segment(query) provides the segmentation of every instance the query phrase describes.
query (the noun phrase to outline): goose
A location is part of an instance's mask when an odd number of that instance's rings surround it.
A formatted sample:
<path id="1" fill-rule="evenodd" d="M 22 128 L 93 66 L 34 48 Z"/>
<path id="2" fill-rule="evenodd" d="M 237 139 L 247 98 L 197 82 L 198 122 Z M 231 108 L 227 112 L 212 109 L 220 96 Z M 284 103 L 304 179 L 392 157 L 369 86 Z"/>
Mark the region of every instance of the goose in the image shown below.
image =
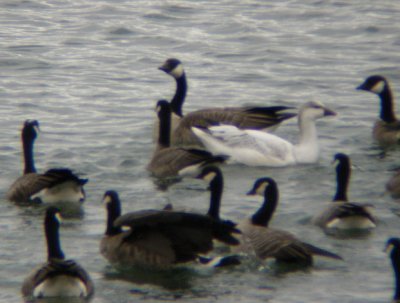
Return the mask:
<path id="1" fill-rule="evenodd" d="M 380 114 L 379 118 L 375 123 L 373 129 L 373 138 L 380 144 L 385 146 L 387 145 L 396 144 L 400 142 L 400 121 L 396 117 L 394 110 L 394 106 L 392 92 L 388 82 L 386 78 L 382 76 L 378 75 L 372 75 L 365 80 L 362 84 L 357 87 L 358 90 L 362 90 L 370 92 L 375 94 L 379 96 L 380 100 Z"/>
<path id="2" fill-rule="evenodd" d="M 227 155 L 232 162 L 240 163 L 251 166 L 261 166 L 280 167 L 297 164 L 309 164 L 317 162 L 319 158 L 319 147 L 315 120 L 327 116 L 335 116 L 335 112 L 325 107 L 320 102 L 309 102 L 300 107 L 298 118 L 298 124 L 300 131 L 300 138 L 298 144 L 293 144 L 275 135 L 255 130 L 241 130 L 234 126 L 230 125 L 223 125 L 210 127 L 207 129 L 192 127 L 193 132 L 202 142 L 208 151 L 214 154 L 222 154 Z"/>
<path id="3" fill-rule="evenodd" d="M 35 202 L 51 203 L 62 202 L 83 202 L 85 199 L 85 193 L 83 186 L 87 183 L 88 179 L 81 179 L 77 176 L 68 168 L 54 168 L 49 170 L 42 174 L 37 173 L 34 162 L 33 151 L 33 145 L 39 131 L 39 122 L 36 120 L 26 120 L 23 125 L 21 138 L 22 138 L 24 161 L 24 168 L 23 175 L 12 184 L 7 193 L 7 199 L 14 202 L 24 203 Z"/>
<path id="4" fill-rule="evenodd" d="M 396 303 L 400 302 L 400 238 L 389 238 L 385 246 L 385 252 L 387 253 L 391 260 L 393 269 L 395 274 L 395 290 L 393 299 L 392 303 Z"/>
<path id="5" fill-rule="evenodd" d="M 187 92 L 187 84 L 186 75 L 181 61 L 175 58 L 169 58 L 158 68 L 174 78 L 176 82 L 176 91 L 174 96 L 170 103 L 173 114 L 172 131 L 172 145 L 177 146 L 202 146 L 201 142 L 196 138 L 190 128 L 194 126 L 201 127 L 208 127 L 218 123 L 234 125 L 241 129 L 273 130 L 282 122 L 297 115 L 292 112 L 293 107 L 281 106 L 257 107 L 253 106 L 235 107 L 219 107 L 202 109 L 183 115 L 182 108 Z"/>
<path id="6" fill-rule="evenodd" d="M 269 227 L 269 223 L 277 206 L 279 197 L 278 188 L 276 183 L 272 178 L 266 177 L 257 179 L 254 184 L 252 189 L 248 193 L 248 195 L 260 195 L 264 196 L 264 201 L 261 207 L 251 217 L 240 222 L 237 227 L 241 232 L 241 243 L 237 250 L 239 252 L 254 252 L 255 256 L 262 260 L 273 258 L 279 262 L 292 263 L 310 266 L 313 262 L 313 255 L 321 256 L 341 260 L 343 259 L 338 255 L 302 241 L 298 239 L 292 234 L 286 231 Z"/>
<path id="7" fill-rule="evenodd" d="M 157 109 L 160 122 L 159 125 L 159 133 L 158 144 L 148 165 L 147 168 L 154 177 L 161 178 L 176 177 L 186 175 L 202 167 L 211 163 L 224 162 L 227 158 L 224 156 L 214 156 L 209 152 L 204 150 L 191 148 L 175 147 L 170 147 L 170 132 L 169 134 L 171 112 L 169 103 L 165 100 L 160 100 L 157 104 Z"/>
<path id="8" fill-rule="evenodd" d="M 103 202 L 106 206 L 107 214 L 107 227 L 100 244 L 100 253 L 112 264 L 118 266 L 136 266 L 165 267 L 196 260 L 200 254 L 205 254 L 213 249 L 213 238 L 229 245 L 238 245 L 238 240 L 232 235 L 240 232 L 229 224 L 212 218 L 206 215 L 170 210 L 156 210 L 150 209 L 127 213 L 121 216 L 121 205 L 117 191 L 109 190 L 104 195 Z"/>
<path id="9" fill-rule="evenodd" d="M 351 166 L 350 159 L 346 154 L 338 153 L 334 157 L 334 161 L 336 164 L 336 171 L 337 187 L 335 195 L 327 208 L 313 218 L 312 220 L 315 225 L 328 230 L 369 230 L 376 227 L 376 220 L 371 210 L 371 205 L 351 202 L 348 201 L 347 190 L 351 174 Z"/>
<path id="10" fill-rule="evenodd" d="M 25 298 L 71 297 L 90 298 L 94 293 L 94 285 L 89 275 L 84 268 L 80 266 L 77 262 L 71 259 L 66 260 L 60 245 L 59 235 L 60 217 L 59 209 L 55 207 L 47 207 L 44 222 L 44 227 L 47 244 L 47 251 L 48 253 L 47 262 L 36 269 L 24 280 L 21 290 L 22 294 Z"/>

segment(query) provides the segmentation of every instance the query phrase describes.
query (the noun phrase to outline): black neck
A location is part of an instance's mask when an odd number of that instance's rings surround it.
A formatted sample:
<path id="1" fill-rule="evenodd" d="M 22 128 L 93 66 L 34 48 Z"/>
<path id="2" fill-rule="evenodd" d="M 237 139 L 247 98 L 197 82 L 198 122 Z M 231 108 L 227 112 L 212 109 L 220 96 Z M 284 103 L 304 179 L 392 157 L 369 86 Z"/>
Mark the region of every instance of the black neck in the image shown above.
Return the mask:
<path id="1" fill-rule="evenodd" d="M 186 76 L 184 72 L 181 77 L 177 78 L 176 79 L 176 91 L 174 96 L 170 103 L 171 108 L 172 112 L 181 117 L 183 116 L 182 109 L 183 104 L 186 96 L 187 89 L 187 85 Z"/>
<path id="2" fill-rule="evenodd" d="M 396 251 L 392 253 L 391 259 L 395 275 L 395 287 L 394 300 L 400 300 L 400 253 Z"/>
<path id="3" fill-rule="evenodd" d="M 350 167 L 350 163 L 346 161 L 344 161 L 339 163 L 336 169 L 337 184 L 337 188 L 336 193 L 333 199 L 333 201 L 348 201 L 347 192 L 350 177 L 351 173 Z"/>
<path id="4" fill-rule="evenodd" d="M 171 118 L 171 113 L 169 108 L 164 108 L 166 109 L 162 109 L 159 113 L 159 136 L 158 141 L 159 147 L 169 147 L 170 145 L 170 138 Z"/>
<path id="5" fill-rule="evenodd" d="M 122 231 L 121 227 L 116 227 L 114 226 L 114 222 L 121 214 L 120 202 L 119 201 L 115 202 L 114 200 L 111 204 L 107 205 L 107 225 L 105 235 L 110 236 L 116 235 L 121 233 Z"/>
<path id="6" fill-rule="evenodd" d="M 59 238 L 59 224 L 54 217 L 50 218 L 46 218 L 45 227 L 46 238 L 47 242 L 48 256 L 48 260 L 53 259 L 64 259 L 64 254 L 62 251 Z"/>
<path id="7" fill-rule="evenodd" d="M 31 173 L 35 173 L 36 169 L 34 163 L 33 153 L 34 139 L 29 137 L 24 137 L 24 135 L 22 139 L 23 143 L 24 163 L 24 174 Z"/>
<path id="8" fill-rule="evenodd" d="M 275 186 L 271 184 L 265 189 L 264 200 L 263 204 L 260 208 L 251 218 L 252 224 L 267 227 L 273 215 L 277 205 L 279 197 L 278 191 L 276 185 Z"/>
<path id="9" fill-rule="evenodd" d="M 380 118 L 384 121 L 388 123 L 395 122 L 396 118 L 394 112 L 393 100 L 391 91 L 388 85 L 389 84 L 385 84 L 383 91 L 379 94 L 381 101 L 381 107 Z"/>
<path id="10" fill-rule="evenodd" d="M 211 193 L 210 204 L 209 209 L 207 214 L 211 217 L 218 220 L 220 219 L 219 213 L 220 211 L 220 207 L 223 189 L 223 179 L 222 175 L 219 171 L 216 176 L 214 178 L 210 183 L 210 189 Z"/>

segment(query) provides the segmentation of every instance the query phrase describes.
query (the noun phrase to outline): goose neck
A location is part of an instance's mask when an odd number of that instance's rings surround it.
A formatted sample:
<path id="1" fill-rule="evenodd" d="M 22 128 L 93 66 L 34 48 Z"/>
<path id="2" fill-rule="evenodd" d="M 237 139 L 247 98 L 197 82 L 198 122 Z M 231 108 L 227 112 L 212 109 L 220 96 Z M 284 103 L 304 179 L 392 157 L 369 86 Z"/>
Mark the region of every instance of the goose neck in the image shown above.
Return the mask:
<path id="1" fill-rule="evenodd" d="M 23 137 L 22 142 L 23 140 L 23 144 L 24 164 L 24 174 L 33 173 L 37 172 L 36 171 L 36 170 L 34 162 L 33 153 L 34 139 L 27 137 Z"/>
<path id="2" fill-rule="evenodd" d="M 298 124 L 300 132 L 300 136 L 299 145 L 308 144 L 306 145 L 312 144 L 316 144 L 318 138 L 316 126 L 314 120 L 308 119 L 303 117 L 299 117 Z"/>
<path id="3" fill-rule="evenodd" d="M 337 168 L 337 174 L 336 172 L 337 182 L 337 188 L 333 201 L 348 201 L 347 192 L 350 176 L 351 174 L 350 169 L 350 165 L 347 163 L 340 163 Z"/>
<path id="4" fill-rule="evenodd" d="M 251 218 L 252 223 L 255 225 L 261 226 L 268 227 L 270 221 L 275 211 L 278 202 L 279 196 L 277 189 L 272 187 L 273 186 L 268 186 L 265 191 L 264 200 L 263 204 L 262 205 L 259 209 Z"/>
<path id="5" fill-rule="evenodd" d="M 48 256 L 48 260 L 55 259 L 64 259 L 64 254 L 62 251 L 60 243 L 59 234 L 59 224 L 57 221 L 56 223 L 54 218 L 47 218 L 45 224 L 45 229 L 47 244 Z"/>
<path id="6" fill-rule="evenodd" d="M 183 73 L 180 77 L 175 79 L 176 81 L 176 91 L 174 96 L 170 103 L 171 108 L 172 112 L 181 117 L 183 116 L 182 109 L 184 101 L 186 96 L 187 90 L 187 82 L 185 73 Z"/>
<path id="7" fill-rule="evenodd" d="M 394 122 L 396 121 L 396 117 L 394 113 L 394 110 L 393 99 L 391 91 L 388 85 L 386 84 L 383 91 L 379 94 L 380 99 L 381 101 L 381 105 L 380 118 L 384 121 L 388 123 Z"/>
<path id="8" fill-rule="evenodd" d="M 159 114 L 159 134 L 158 143 L 159 147 L 164 148 L 169 147 L 170 145 L 170 139 L 171 119 L 171 113 L 169 109 Z"/>
<path id="9" fill-rule="evenodd" d="M 391 258 L 394 271 L 395 275 L 395 288 L 394 299 L 397 303 L 397 300 L 400 300 L 400 253 L 398 252 L 396 252 Z"/>
<path id="10" fill-rule="evenodd" d="M 115 220 L 121 215 L 121 211 L 119 206 L 115 205 L 113 207 L 109 207 L 107 210 L 107 224 L 106 228 L 105 235 L 110 236 L 116 235 L 121 233 L 122 231 L 121 227 L 115 227 L 114 224 Z"/>
<path id="11" fill-rule="evenodd" d="M 222 197 L 223 187 L 223 180 L 222 175 L 218 174 L 210 183 L 210 189 L 211 193 L 210 204 L 209 209 L 207 214 L 211 217 L 218 220 L 220 219 L 219 213 L 220 211 L 220 206 Z"/>

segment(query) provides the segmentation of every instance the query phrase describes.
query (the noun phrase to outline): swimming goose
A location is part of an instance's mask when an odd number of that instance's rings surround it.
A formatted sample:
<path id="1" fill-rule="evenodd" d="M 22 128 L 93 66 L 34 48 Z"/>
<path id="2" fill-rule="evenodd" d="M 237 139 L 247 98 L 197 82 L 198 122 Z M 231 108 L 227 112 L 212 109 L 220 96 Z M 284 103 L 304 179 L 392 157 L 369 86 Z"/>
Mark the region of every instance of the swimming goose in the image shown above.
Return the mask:
<path id="1" fill-rule="evenodd" d="M 386 252 L 389 256 L 391 260 L 393 268 L 395 275 L 395 290 L 393 299 L 392 303 L 399 303 L 400 301 L 400 239 L 398 238 L 389 238 L 386 244 L 385 249 Z"/>
<path id="2" fill-rule="evenodd" d="M 377 95 L 380 97 L 380 119 L 375 122 L 373 129 L 373 138 L 378 142 L 383 145 L 387 145 L 400 143 L 400 121 L 396 117 L 394 110 L 394 106 L 392 92 L 388 82 L 383 76 L 378 75 L 374 75 L 367 78 L 361 85 L 356 88 L 360 90 L 368 91 Z"/>
<path id="3" fill-rule="evenodd" d="M 144 210 L 128 213 L 121 216 L 121 207 L 118 195 L 115 191 L 107 191 L 104 196 L 103 201 L 106 205 L 107 213 L 107 225 L 105 234 L 100 243 L 100 252 L 111 264 L 126 266 L 159 266 L 163 267 L 196 260 L 199 254 L 205 254 L 213 249 L 213 238 L 230 245 L 238 245 L 238 240 L 232 235 L 239 232 L 233 226 L 205 215 L 171 210 Z"/>
<path id="4" fill-rule="evenodd" d="M 73 297 L 88 298 L 92 296 L 94 292 L 94 285 L 88 273 L 75 261 L 70 259 L 66 260 L 60 245 L 59 235 L 60 215 L 59 210 L 54 207 L 49 207 L 46 211 L 44 222 L 44 226 L 47 243 L 47 249 L 48 255 L 47 262 L 31 273 L 24 281 L 21 289 L 23 297 L 32 298 L 65 297 Z"/>
<path id="5" fill-rule="evenodd" d="M 160 121 L 159 126 L 159 133 L 158 144 L 152 158 L 147 167 L 153 176 L 160 178 L 173 177 L 188 174 L 193 170 L 195 171 L 199 168 L 211 163 L 222 162 L 226 160 L 226 156 L 213 156 L 210 152 L 200 149 L 173 147 L 170 146 L 170 122 L 171 113 L 170 106 L 166 100 L 160 100 L 157 104 L 158 117 Z"/>
<path id="6" fill-rule="evenodd" d="M 33 151 L 33 145 L 39 131 L 39 122 L 36 120 L 26 120 L 24 123 L 21 136 L 23 148 L 24 162 L 24 168 L 23 175 L 12 184 L 7 193 L 7 197 L 9 201 L 24 203 L 33 201 L 46 203 L 65 202 L 83 202 L 85 198 L 85 193 L 83 187 L 89 179 L 81 179 L 74 174 L 70 169 L 64 168 L 57 168 L 51 169 L 42 174 L 37 173 L 34 162 Z"/>
<path id="7" fill-rule="evenodd" d="M 346 154 L 338 153 L 333 157 L 336 164 L 336 172 L 337 186 L 336 193 L 333 199 L 333 202 L 329 202 L 329 206 L 319 214 L 313 217 L 313 223 L 322 228 L 330 230 L 368 230 L 376 227 L 376 220 L 371 210 L 371 205 L 358 203 L 348 202 L 347 191 L 348 186 L 351 174 L 351 166 L 350 159 Z"/>
<path id="8" fill-rule="evenodd" d="M 241 129 L 273 130 L 282 122 L 297 115 L 291 111 L 292 107 L 282 106 L 258 107 L 251 106 L 237 107 L 218 107 L 199 110 L 183 115 L 182 108 L 187 91 L 187 86 L 186 75 L 182 64 L 178 59 L 172 58 L 167 60 L 159 69 L 172 76 L 176 82 L 176 91 L 174 96 L 170 103 L 173 114 L 172 131 L 172 145 L 177 146 L 197 146 L 201 144 L 197 138 L 191 131 L 191 127 L 208 127 L 219 123 L 231 125 L 234 125 Z"/>
<path id="9" fill-rule="evenodd" d="M 298 144 L 293 144 L 275 135 L 255 130 L 241 130 L 234 126 L 230 125 L 223 125 L 210 127 L 206 130 L 195 127 L 191 127 L 194 133 L 211 153 L 228 155 L 230 161 L 252 166 L 265 166 L 278 167 L 296 164 L 313 163 L 317 162 L 319 158 L 319 147 L 315 120 L 323 117 L 336 115 L 336 113 L 317 102 L 308 102 L 300 108 L 298 116 L 298 124 L 300 131 L 300 138 Z"/>
<path id="10" fill-rule="evenodd" d="M 340 256 L 325 250 L 299 240 L 292 234 L 283 230 L 270 228 L 269 223 L 277 206 L 279 197 L 278 188 L 276 183 L 271 177 L 257 179 L 253 187 L 248 193 L 248 195 L 260 195 L 264 196 L 264 202 L 258 211 L 248 219 L 239 223 L 237 227 L 242 233 L 241 244 L 237 251 L 244 252 L 253 252 L 260 259 L 274 258 L 278 261 L 308 265 L 312 265 L 313 261 L 313 255 L 317 255 L 335 259 L 342 259 Z"/>

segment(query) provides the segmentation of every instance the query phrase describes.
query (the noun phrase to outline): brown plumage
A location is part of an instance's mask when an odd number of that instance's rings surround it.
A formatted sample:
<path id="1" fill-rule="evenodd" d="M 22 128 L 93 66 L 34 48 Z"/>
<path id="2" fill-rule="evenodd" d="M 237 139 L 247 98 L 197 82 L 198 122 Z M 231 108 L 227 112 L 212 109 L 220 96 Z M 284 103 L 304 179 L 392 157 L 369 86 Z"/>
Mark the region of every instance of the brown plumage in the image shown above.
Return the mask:
<path id="1" fill-rule="evenodd" d="M 159 139 L 157 147 L 153 154 L 152 158 L 147 166 L 152 175 L 158 178 L 175 177 L 180 175 L 186 170 L 191 168 L 196 169 L 212 163 L 220 163 L 225 161 L 227 157 L 221 156 L 215 156 L 207 151 L 199 149 L 190 148 L 170 147 L 170 122 L 171 114 L 170 107 L 167 101 L 163 100 L 160 100 L 157 105 L 159 120 L 160 120 L 159 127 Z"/>
<path id="2" fill-rule="evenodd" d="M 118 194 L 114 191 L 107 191 L 103 197 L 107 208 L 108 215 L 106 232 L 100 244 L 100 253 L 113 264 L 127 266 L 159 266 L 163 267 L 186 262 L 196 260 L 199 254 L 204 254 L 213 249 L 213 238 L 230 245 L 238 245 L 238 240 L 232 234 L 239 232 L 230 225 L 205 215 L 169 210 L 144 210 L 130 213 L 120 216 L 121 208 Z M 130 229 L 123 231 L 123 227 Z"/>

